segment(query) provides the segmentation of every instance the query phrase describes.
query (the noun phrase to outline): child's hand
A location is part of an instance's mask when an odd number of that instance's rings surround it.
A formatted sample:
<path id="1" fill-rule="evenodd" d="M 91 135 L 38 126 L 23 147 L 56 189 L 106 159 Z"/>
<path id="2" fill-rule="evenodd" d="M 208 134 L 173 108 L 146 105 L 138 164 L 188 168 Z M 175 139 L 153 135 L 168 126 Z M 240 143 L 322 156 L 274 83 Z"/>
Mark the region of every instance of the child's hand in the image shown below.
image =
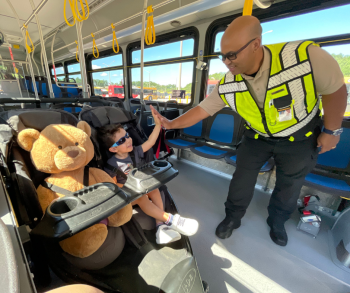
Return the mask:
<path id="1" fill-rule="evenodd" d="M 156 126 L 160 126 L 161 124 L 161 122 L 157 115 L 156 116 L 152 110 L 152 115 L 154 119 L 155 124 Z"/>

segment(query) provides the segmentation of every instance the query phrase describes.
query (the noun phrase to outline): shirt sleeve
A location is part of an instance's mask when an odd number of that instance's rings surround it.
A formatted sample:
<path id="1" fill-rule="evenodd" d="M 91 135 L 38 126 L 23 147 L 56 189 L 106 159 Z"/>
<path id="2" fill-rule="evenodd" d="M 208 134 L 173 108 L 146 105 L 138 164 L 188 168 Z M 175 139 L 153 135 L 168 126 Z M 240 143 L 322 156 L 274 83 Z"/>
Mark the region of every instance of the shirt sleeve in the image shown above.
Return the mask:
<path id="1" fill-rule="evenodd" d="M 311 63 L 317 92 L 321 95 L 328 95 L 333 93 L 340 89 L 344 84 L 344 77 L 342 73 L 338 63 L 328 52 L 321 48 L 317 46 L 309 46 L 308 50 L 309 50 L 310 61 Z"/>
<path id="2" fill-rule="evenodd" d="M 138 146 L 136 146 L 135 149 L 135 153 L 138 157 L 142 159 L 143 157 L 144 159 L 144 153 L 142 147 L 142 145 Z"/>
<path id="3" fill-rule="evenodd" d="M 218 84 L 217 84 L 209 96 L 202 101 L 199 105 L 201 108 L 205 110 L 208 114 L 212 116 L 217 112 L 224 108 L 226 105 L 224 101 L 221 98 L 218 93 Z"/>

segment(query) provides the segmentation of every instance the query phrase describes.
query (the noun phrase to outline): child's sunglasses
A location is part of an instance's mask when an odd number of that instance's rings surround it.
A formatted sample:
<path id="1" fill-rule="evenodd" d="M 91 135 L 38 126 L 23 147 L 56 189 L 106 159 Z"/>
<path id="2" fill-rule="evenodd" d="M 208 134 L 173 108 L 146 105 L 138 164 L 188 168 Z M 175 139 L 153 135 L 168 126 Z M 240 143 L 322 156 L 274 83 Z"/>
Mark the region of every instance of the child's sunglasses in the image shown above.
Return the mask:
<path id="1" fill-rule="evenodd" d="M 121 138 L 110 147 L 116 147 L 125 143 L 126 142 L 126 138 L 127 140 L 130 136 L 128 132 L 126 132 L 125 136 Z"/>

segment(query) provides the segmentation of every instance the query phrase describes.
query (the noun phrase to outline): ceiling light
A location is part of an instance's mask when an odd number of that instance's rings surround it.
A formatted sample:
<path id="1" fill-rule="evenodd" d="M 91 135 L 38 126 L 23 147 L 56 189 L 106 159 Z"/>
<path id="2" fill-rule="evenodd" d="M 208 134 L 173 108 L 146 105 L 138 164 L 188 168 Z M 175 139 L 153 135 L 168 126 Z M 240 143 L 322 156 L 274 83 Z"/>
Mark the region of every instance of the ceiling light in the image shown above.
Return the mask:
<path id="1" fill-rule="evenodd" d="M 178 27 L 181 26 L 181 22 L 176 20 L 173 21 L 172 22 L 171 20 L 170 25 L 174 27 Z"/>

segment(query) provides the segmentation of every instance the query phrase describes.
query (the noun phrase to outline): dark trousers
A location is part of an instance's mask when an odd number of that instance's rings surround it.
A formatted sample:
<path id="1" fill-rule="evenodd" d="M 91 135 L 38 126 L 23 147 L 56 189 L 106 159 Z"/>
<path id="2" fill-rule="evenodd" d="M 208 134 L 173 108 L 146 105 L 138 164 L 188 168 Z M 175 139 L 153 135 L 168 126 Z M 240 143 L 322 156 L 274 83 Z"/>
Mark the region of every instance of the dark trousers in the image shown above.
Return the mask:
<path id="1" fill-rule="evenodd" d="M 295 141 L 257 138 L 257 139 L 251 138 L 245 135 L 237 151 L 237 166 L 232 178 L 226 203 L 226 215 L 234 219 L 241 219 L 244 215 L 252 199 L 257 178 L 260 169 L 270 157 L 274 158 L 276 166 L 276 184 L 271 197 L 268 207 L 269 216 L 275 224 L 284 224 L 297 207 L 297 200 L 306 175 L 315 167 L 318 155 L 317 144 L 317 137 L 320 132 L 315 132 L 309 137 L 299 141 Z"/>

